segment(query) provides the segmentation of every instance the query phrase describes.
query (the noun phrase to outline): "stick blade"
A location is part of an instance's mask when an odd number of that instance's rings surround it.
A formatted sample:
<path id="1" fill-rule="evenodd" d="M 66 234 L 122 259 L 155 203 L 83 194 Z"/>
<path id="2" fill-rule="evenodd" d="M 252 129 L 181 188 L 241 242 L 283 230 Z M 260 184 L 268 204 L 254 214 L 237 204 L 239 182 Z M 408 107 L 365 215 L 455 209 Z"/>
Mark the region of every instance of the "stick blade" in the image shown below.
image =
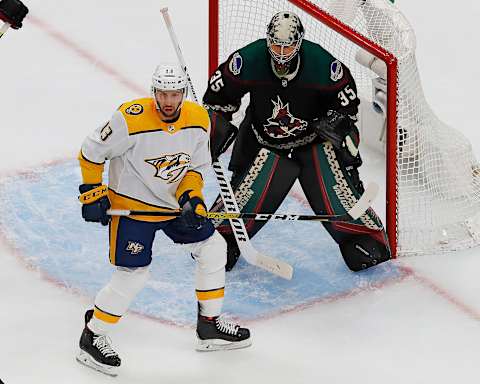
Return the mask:
<path id="1" fill-rule="evenodd" d="M 370 182 L 362 195 L 355 205 L 348 211 L 348 215 L 349 215 L 355 220 L 362 216 L 370 207 L 373 201 L 376 197 L 379 191 L 379 185 L 374 182 Z"/>
<path id="2" fill-rule="evenodd" d="M 293 267 L 289 264 L 283 261 L 274 258 L 269 256 L 262 253 L 257 250 L 250 244 L 243 243 L 242 246 L 239 247 L 242 255 L 249 264 L 254 265 L 287 280 L 291 280 L 293 275 Z"/>
<path id="3" fill-rule="evenodd" d="M 293 267 L 289 264 L 285 262 L 260 253 L 257 257 L 257 266 L 268 271 L 269 272 L 287 280 L 291 280 L 293 276 Z"/>

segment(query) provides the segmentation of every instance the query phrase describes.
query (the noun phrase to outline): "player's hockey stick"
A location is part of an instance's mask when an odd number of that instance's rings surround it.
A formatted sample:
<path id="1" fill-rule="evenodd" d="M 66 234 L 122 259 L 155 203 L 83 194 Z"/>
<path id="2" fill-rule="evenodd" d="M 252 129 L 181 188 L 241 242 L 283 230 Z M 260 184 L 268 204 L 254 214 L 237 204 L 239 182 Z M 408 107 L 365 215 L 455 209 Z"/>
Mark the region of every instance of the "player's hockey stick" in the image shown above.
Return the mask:
<path id="1" fill-rule="evenodd" d="M 2 37 L 9 28 L 11 25 L 11 24 L 7 22 L 6 21 L 0 29 L 0 38 Z"/>
<path id="2" fill-rule="evenodd" d="M 239 248 L 242 255 L 248 263 L 257 266 L 286 279 L 291 279 L 293 272 L 292 266 L 282 261 L 275 259 L 256 250 L 251 243 L 243 221 L 238 219 L 229 219 Z M 213 166 L 216 177 L 220 187 L 220 194 L 227 212 L 232 213 L 240 213 L 233 191 L 224 170 L 222 165 L 219 160 L 213 162 Z M 188 72 L 185 61 L 168 12 L 166 7 L 161 9 L 164 20 L 179 61 L 186 74 L 188 83 L 191 90 L 195 102 L 199 102 Z"/>
<path id="3" fill-rule="evenodd" d="M 354 206 L 346 213 L 341 215 L 311 215 L 289 214 L 246 213 L 218 212 L 207 212 L 206 217 L 212 219 L 243 219 L 266 220 L 273 219 L 287 221 L 301 221 L 340 222 L 351 222 L 356 220 L 366 212 L 377 195 L 379 188 L 376 183 L 370 183 L 364 193 Z M 176 217 L 181 215 L 180 211 L 165 212 L 155 211 L 127 210 L 110 210 L 106 213 L 113 216 L 127 216 L 132 215 Z"/>

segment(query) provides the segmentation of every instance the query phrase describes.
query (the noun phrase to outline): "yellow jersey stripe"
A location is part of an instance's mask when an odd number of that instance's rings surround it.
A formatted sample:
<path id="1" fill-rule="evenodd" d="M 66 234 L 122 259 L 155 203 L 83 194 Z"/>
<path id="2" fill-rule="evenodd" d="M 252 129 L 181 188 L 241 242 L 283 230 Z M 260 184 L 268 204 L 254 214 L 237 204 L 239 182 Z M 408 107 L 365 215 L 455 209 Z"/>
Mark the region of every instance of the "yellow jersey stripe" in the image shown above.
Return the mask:
<path id="1" fill-rule="evenodd" d="M 202 176 L 199 172 L 189 170 L 187 172 L 178 186 L 176 193 L 177 200 L 187 191 L 191 191 L 189 194 L 190 197 L 199 197 L 204 200 L 202 192 L 203 186 L 204 184 Z"/>
<path id="2" fill-rule="evenodd" d="M 86 184 L 95 184 L 102 183 L 102 176 L 104 168 L 104 163 L 96 163 L 89 160 L 85 157 L 81 151 L 79 152 L 78 159 L 80 164 L 83 183 Z"/>
<path id="3" fill-rule="evenodd" d="M 111 189 L 109 189 L 109 200 L 111 204 L 112 209 L 131 210 L 161 211 L 176 211 L 175 209 L 171 209 L 167 207 L 158 206 L 144 202 L 140 200 L 123 195 L 118 193 Z M 149 216 L 128 216 L 129 218 L 140 221 L 157 222 L 171 220 L 175 219 L 175 217 Z"/>

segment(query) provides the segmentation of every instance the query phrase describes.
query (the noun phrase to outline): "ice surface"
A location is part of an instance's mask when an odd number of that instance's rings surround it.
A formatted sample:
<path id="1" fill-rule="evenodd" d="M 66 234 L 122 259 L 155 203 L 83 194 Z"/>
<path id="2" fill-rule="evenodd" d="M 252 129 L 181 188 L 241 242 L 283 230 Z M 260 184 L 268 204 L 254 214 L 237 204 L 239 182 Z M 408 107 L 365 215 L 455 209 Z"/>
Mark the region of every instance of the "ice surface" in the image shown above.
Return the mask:
<path id="1" fill-rule="evenodd" d="M 1 243 L 0 293 L 0 378 L 6 383 L 101 383 L 111 380 L 74 362 L 84 310 L 90 306 L 96 290 L 109 278 L 109 267 L 106 257 L 106 233 L 101 227 L 81 222 L 76 197 L 79 174 L 73 163 L 83 137 L 106 120 L 120 103 L 148 92 L 150 74 L 158 61 L 175 57 L 158 9 L 168 5 L 198 94 L 202 92 L 207 80 L 207 1 L 94 1 L 26 0 L 32 12 L 20 31 L 8 31 L 0 41 L 2 62 L 0 102 L 2 117 L 0 204 Z M 406 259 L 360 274 L 347 272 L 334 245 L 303 223 L 279 223 L 268 227 L 254 240 L 257 247 L 294 264 L 297 274 L 290 284 L 243 263 L 228 278 L 226 309 L 246 321 L 252 329 L 254 345 L 248 349 L 225 353 L 201 354 L 194 352 L 192 260 L 179 248 L 159 249 L 162 238 L 157 241 L 153 277 L 129 314 L 121 321 L 112 338 L 125 363 L 116 383 L 376 383 L 477 383 L 480 372 L 478 361 L 480 307 L 479 250 Z M 427 99 L 441 119 L 462 131 L 471 141 L 476 155 L 480 155 L 480 133 L 477 114 L 479 79 L 478 27 L 480 3 L 470 0 L 449 3 L 396 0 L 418 33 L 417 56 Z M 298 199 L 289 198 L 281 209 L 303 209 Z M 283 241 L 279 248 L 275 234 L 280 234 Z M 379 177 L 370 171 L 363 177 Z"/>

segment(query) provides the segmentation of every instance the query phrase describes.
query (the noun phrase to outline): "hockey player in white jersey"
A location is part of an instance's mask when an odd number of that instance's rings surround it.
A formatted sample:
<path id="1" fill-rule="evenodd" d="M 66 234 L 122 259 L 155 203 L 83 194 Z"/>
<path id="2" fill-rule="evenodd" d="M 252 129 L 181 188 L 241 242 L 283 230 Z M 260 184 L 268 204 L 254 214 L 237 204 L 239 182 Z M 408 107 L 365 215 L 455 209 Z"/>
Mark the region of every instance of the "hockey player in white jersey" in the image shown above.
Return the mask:
<path id="1" fill-rule="evenodd" d="M 79 155 L 83 184 L 79 187 L 83 219 L 109 226 L 109 259 L 115 270 L 110 281 L 96 296 L 94 308 L 86 312 L 84 329 L 80 339 L 80 351 L 77 361 L 113 376 L 122 362 L 106 336 L 128 309 L 129 305 L 148 280 L 150 264 L 152 260 L 152 244 L 157 230 L 161 230 L 176 243 L 186 244 L 196 262 L 196 274 L 195 281 L 198 306 L 197 333 L 197 350 L 204 351 L 241 348 L 251 345 L 249 330 L 227 321 L 220 315 L 224 296 L 226 253 L 226 243 L 206 217 L 206 209 L 202 193 L 203 185 L 202 176 L 211 164 L 209 145 L 210 122 L 206 110 L 198 104 L 186 100 L 187 80 L 184 71 L 177 65 L 164 64 L 157 67 L 152 80 L 152 97 L 139 99 L 122 104 L 107 123 L 85 139 Z M 176 218 L 161 216 L 109 216 L 107 211 L 110 207 L 114 209 L 160 211 L 181 211 L 181 216 Z M 101 183 L 105 159 L 109 161 L 108 186 Z"/>

